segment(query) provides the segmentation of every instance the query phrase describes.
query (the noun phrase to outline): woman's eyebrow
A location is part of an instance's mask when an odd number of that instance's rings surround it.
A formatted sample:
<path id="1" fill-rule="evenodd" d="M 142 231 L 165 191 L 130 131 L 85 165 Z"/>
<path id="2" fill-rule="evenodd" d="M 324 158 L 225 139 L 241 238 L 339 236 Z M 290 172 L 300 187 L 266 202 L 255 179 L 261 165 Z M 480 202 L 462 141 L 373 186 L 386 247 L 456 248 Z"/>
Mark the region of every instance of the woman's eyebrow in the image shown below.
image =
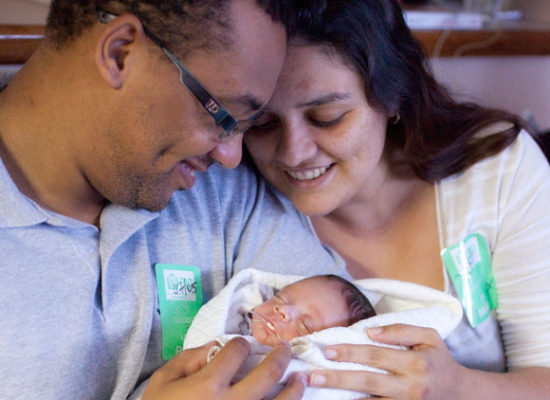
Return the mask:
<path id="1" fill-rule="evenodd" d="M 333 92 L 328 94 L 297 105 L 297 107 L 304 107 L 317 106 L 333 102 L 350 98 L 352 94 L 348 93 Z"/>

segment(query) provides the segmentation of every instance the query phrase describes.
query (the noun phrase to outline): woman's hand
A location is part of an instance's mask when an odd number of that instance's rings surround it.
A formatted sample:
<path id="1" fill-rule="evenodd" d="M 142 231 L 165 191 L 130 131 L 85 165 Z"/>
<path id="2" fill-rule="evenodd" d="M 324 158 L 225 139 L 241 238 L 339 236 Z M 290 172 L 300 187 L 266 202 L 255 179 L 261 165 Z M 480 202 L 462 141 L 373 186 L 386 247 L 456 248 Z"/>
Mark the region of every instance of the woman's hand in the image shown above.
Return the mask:
<path id="1" fill-rule="evenodd" d="M 408 350 L 401 350 L 369 345 L 354 345 L 344 344 L 325 347 L 325 357 L 337 361 L 350 361 L 385 370 L 390 374 L 361 371 L 343 371 L 331 370 L 313 371 L 309 378 L 310 385 L 346 389 L 375 395 L 385 399 L 421 400 L 444 399 L 460 399 L 465 369 L 453 359 L 444 342 L 435 330 L 400 324 L 396 324 L 367 330 L 369 337 L 374 341 L 387 344 L 407 346 Z"/>

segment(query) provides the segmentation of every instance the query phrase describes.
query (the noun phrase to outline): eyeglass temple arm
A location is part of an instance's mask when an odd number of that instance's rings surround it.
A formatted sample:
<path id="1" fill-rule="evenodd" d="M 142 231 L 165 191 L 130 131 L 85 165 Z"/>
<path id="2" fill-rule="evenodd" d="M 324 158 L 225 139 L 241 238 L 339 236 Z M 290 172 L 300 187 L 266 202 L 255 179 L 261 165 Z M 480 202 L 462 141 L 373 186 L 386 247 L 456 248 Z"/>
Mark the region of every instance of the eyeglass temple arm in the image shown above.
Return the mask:
<path id="1" fill-rule="evenodd" d="M 169 51 L 161 40 L 143 25 L 144 32 L 151 40 L 160 47 L 169 58 L 178 68 L 180 72 L 180 80 L 193 94 L 197 98 L 201 104 L 212 116 L 215 120 L 217 125 L 228 131 L 234 128 L 237 123 L 227 112 L 202 86 L 190 73 L 173 54 Z M 118 16 L 100 9 L 98 9 L 97 14 L 100 22 L 107 23 Z"/>
<path id="2" fill-rule="evenodd" d="M 180 72 L 180 80 L 193 94 L 207 111 L 212 115 L 215 120 L 217 125 L 221 126 L 225 130 L 231 130 L 237 123 L 227 112 L 204 88 L 190 73 L 172 53 L 162 44 L 161 48 L 170 59 L 178 68 Z M 159 40 L 158 43 L 162 43 Z"/>

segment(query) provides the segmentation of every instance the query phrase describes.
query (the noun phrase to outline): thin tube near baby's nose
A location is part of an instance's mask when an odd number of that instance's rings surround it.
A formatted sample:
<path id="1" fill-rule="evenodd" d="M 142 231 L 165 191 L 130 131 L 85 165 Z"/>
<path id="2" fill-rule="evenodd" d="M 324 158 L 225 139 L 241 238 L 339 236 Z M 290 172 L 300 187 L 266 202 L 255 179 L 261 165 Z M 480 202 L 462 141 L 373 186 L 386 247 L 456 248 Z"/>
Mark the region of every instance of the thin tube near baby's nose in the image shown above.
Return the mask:
<path id="1" fill-rule="evenodd" d="M 249 313 L 259 321 L 263 323 L 267 326 L 267 328 L 274 332 L 278 339 L 282 341 L 283 340 L 277 330 L 275 326 L 265 318 L 265 317 L 254 310 L 251 310 Z M 254 323 L 255 319 L 253 317 L 252 319 L 252 323 Z"/>

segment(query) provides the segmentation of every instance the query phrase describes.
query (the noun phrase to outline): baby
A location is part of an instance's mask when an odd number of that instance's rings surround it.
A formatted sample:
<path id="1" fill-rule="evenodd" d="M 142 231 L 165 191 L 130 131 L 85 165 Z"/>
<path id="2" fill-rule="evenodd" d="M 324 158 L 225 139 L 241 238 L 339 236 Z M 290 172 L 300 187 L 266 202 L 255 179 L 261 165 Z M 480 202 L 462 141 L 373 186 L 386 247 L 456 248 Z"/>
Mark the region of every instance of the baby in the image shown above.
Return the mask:
<path id="1" fill-rule="evenodd" d="M 255 307 L 247 314 L 240 326 L 240 334 L 251 335 L 261 344 L 273 346 L 282 340 L 289 342 L 293 338 L 306 335 L 332 327 L 349 326 L 358 321 L 374 316 L 375 312 L 370 302 L 361 291 L 350 282 L 336 275 L 319 275 L 300 280 L 284 287 L 273 295 L 270 299 Z"/>
<path id="2" fill-rule="evenodd" d="M 274 387 L 268 398 L 275 397 L 290 375 L 297 372 L 309 372 L 315 369 L 352 370 L 385 373 L 385 371 L 356 363 L 343 363 L 325 359 L 323 350 L 326 345 L 341 343 L 379 345 L 371 340 L 365 332 L 365 328 L 403 323 L 434 328 L 444 338 L 462 320 L 462 307 L 457 299 L 440 291 L 407 282 L 382 279 L 365 279 L 351 283 L 336 276 L 322 275 L 306 278 L 273 273 L 248 268 L 238 272 L 218 294 L 203 306 L 195 318 L 185 338 L 184 348 L 197 347 L 215 339 L 219 344 L 211 347 L 208 360 L 212 359 L 225 343 L 237 335 L 245 338 L 250 344 L 250 353 L 235 378 L 236 382 L 258 365 L 274 344 L 284 340 L 289 342 L 293 357 L 279 385 Z M 320 400 L 346 400 L 360 397 L 357 392 L 308 386 L 302 398 Z M 377 307 L 376 315 L 370 302 Z"/>

